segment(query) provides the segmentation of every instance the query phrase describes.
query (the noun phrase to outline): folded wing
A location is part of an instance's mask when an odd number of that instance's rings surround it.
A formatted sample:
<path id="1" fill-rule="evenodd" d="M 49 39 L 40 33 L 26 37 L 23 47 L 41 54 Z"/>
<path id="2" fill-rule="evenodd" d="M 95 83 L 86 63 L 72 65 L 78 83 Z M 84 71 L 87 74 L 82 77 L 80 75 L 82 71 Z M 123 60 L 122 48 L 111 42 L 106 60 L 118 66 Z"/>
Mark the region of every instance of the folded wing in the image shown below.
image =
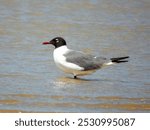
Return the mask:
<path id="1" fill-rule="evenodd" d="M 110 60 L 107 59 L 102 57 L 96 57 L 92 55 L 86 54 L 84 53 L 71 50 L 72 51 L 69 51 L 66 55 L 65 53 L 66 61 L 77 65 L 84 68 L 84 70 L 92 70 L 101 68 L 104 64 L 110 61 Z"/>

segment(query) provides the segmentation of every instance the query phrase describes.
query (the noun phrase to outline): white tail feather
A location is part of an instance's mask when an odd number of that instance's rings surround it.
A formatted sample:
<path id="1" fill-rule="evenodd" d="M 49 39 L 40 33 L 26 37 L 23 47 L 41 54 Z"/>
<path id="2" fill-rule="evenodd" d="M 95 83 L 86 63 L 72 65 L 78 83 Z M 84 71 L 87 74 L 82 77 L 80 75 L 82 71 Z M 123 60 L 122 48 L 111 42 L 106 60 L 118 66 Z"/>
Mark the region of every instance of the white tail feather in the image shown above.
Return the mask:
<path id="1" fill-rule="evenodd" d="M 107 65 L 110 66 L 108 65 L 113 65 L 114 63 L 110 61 L 111 62 L 105 63 L 106 67 Z"/>

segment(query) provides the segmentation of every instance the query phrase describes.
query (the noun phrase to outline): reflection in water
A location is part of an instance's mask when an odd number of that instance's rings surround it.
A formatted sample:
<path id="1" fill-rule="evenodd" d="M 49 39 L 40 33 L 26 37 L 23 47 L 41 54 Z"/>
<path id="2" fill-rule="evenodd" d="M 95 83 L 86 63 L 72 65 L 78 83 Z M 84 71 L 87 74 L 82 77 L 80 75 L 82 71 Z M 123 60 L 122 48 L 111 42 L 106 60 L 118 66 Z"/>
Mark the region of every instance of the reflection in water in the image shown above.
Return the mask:
<path id="1" fill-rule="evenodd" d="M 79 78 L 79 77 L 76 79 L 75 79 L 71 77 L 62 77 L 58 79 L 58 82 L 62 82 L 66 84 L 69 84 L 67 83 L 72 84 L 77 84 L 88 83 L 88 81 L 98 81 L 95 79 L 91 79 Z"/>
<path id="2" fill-rule="evenodd" d="M 80 85 L 85 83 L 89 80 L 82 79 L 84 80 L 77 78 L 79 79 L 76 79 L 68 77 L 61 77 L 57 79 L 55 79 L 57 80 L 52 82 L 54 87 L 58 88 L 56 87 L 60 88 L 58 87 L 62 88 L 66 88 L 67 86 L 70 87 L 76 85 Z"/>

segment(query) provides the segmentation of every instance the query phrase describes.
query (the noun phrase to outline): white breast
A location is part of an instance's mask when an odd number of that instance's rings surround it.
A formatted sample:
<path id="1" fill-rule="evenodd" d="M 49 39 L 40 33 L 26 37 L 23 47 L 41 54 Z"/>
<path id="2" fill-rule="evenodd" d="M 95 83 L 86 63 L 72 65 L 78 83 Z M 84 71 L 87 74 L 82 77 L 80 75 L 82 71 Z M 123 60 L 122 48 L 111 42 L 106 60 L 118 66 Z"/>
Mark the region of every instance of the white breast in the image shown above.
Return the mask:
<path id="1" fill-rule="evenodd" d="M 78 72 L 84 70 L 85 69 L 81 67 L 72 63 L 67 62 L 65 56 L 64 58 L 64 54 L 65 54 L 70 50 L 66 47 L 68 46 L 62 46 L 60 47 L 55 49 L 53 53 L 54 61 L 58 68 L 59 68 L 63 71 L 67 73 L 70 73 L 76 75 L 76 73 L 80 73 Z"/>

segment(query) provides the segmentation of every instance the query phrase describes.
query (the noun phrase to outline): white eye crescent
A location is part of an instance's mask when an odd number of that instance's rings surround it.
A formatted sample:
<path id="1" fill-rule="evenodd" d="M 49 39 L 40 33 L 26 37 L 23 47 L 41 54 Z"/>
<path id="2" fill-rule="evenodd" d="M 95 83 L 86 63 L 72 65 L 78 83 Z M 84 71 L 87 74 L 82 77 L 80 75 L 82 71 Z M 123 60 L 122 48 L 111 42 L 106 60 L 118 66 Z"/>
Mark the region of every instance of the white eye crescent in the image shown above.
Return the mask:
<path id="1" fill-rule="evenodd" d="M 56 39 L 56 43 L 60 42 L 58 41 L 60 40 Z"/>

